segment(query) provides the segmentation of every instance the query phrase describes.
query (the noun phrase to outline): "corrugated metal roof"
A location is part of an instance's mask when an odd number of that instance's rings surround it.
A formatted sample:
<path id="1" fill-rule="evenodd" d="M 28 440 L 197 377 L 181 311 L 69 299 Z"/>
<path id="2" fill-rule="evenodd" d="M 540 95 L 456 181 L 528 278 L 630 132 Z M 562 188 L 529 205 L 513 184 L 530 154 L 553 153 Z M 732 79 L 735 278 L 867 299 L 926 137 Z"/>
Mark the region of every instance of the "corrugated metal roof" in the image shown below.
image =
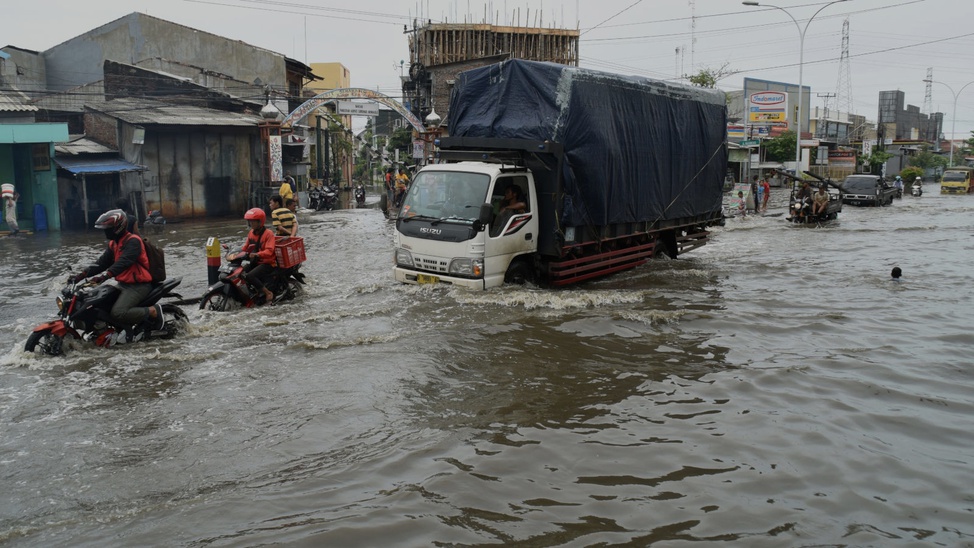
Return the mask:
<path id="1" fill-rule="evenodd" d="M 56 154 L 78 155 L 83 154 L 95 154 L 118 153 L 118 151 L 109 147 L 96 142 L 84 136 L 74 135 L 69 142 L 54 145 Z"/>
<path id="2" fill-rule="evenodd" d="M 101 174 L 140 171 L 146 171 L 147 167 L 134 164 L 118 158 L 64 157 L 55 157 L 55 163 L 62 168 L 75 174 Z"/>
<path id="3" fill-rule="evenodd" d="M 113 116 L 127 123 L 138 125 L 183 125 L 206 126 L 230 126 L 253 127 L 263 120 L 257 115 L 241 114 L 193 106 L 173 105 L 153 100 L 124 98 L 100 103 L 89 104 L 87 108 Z"/>
<path id="4" fill-rule="evenodd" d="M 36 106 L 29 104 L 30 100 L 26 95 L 19 91 L 14 90 L 0 92 L 0 111 L 5 112 L 34 112 L 40 110 Z"/>

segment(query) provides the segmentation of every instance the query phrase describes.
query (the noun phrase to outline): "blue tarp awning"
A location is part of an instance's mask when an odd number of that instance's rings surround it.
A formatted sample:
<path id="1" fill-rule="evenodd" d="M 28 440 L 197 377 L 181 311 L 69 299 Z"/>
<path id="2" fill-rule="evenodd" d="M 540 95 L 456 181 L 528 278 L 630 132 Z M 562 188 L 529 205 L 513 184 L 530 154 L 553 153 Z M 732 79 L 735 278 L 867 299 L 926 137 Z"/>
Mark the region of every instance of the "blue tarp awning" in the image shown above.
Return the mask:
<path id="1" fill-rule="evenodd" d="M 66 157 L 59 156 L 54 159 L 58 166 L 76 175 L 83 174 L 100 174 L 147 171 L 147 167 L 139 165 L 117 158 Z"/>

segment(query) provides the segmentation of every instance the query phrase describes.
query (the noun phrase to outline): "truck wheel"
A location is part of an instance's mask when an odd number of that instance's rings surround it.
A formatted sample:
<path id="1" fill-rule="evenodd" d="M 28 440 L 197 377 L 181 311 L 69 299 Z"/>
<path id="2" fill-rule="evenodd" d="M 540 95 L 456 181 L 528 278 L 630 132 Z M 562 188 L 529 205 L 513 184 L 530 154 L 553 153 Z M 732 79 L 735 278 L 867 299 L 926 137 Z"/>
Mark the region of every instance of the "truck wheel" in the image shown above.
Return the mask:
<path id="1" fill-rule="evenodd" d="M 504 282 L 511 284 L 523 285 L 529 283 L 534 283 L 535 279 L 535 273 L 533 268 L 526 260 L 515 260 L 510 265 L 505 275 Z"/>
<path id="2" fill-rule="evenodd" d="M 657 237 L 654 252 L 654 258 L 660 259 L 666 257 L 666 258 L 675 259 L 677 258 L 677 252 L 676 233 L 673 231 L 669 231 L 661 234 Z"/>

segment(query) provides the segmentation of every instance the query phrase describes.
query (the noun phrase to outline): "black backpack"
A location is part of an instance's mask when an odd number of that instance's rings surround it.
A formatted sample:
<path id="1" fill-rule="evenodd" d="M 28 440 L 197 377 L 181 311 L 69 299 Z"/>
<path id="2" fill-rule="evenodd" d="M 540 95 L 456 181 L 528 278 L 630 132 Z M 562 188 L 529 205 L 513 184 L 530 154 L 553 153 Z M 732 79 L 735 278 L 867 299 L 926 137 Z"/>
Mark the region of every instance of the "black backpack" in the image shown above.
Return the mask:
<path id="1" fill-rule="evenodd" d="M 166 278 L 165 261 L 164 251 L 159 247 L 151 243 L 146 237 L 142 238 L 149 265 L 148 269 L 153 283 L 163 282 Z"/>

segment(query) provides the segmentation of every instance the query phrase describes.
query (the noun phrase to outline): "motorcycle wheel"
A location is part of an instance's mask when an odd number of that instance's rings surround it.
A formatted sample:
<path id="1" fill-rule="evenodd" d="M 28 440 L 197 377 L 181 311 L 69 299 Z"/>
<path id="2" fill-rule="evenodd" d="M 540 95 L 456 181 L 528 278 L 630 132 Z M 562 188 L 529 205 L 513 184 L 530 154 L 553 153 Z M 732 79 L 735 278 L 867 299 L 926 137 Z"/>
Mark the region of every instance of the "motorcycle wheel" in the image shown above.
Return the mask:
<path id="1" fill-rule="evenodd" d="M 285 298 L 288 300 L 292 300 L 301 295 L 303 291 L 302 284 L 292 278 L 287 281 L 287 289 L 285 293 Z"/>
<path id="2" fill-rule="evenodd" d="M 49 329 L 32 332 L 25 345 L 25 351 L 29 353 L 40 352 L 44 354 L 55 356 L 63 355 L 63 336 L 56 335 Z"/>
<path id="3" fill-rule="evenodd" d="M 162 307 L 164 313 L 172 318 L 165 322 L 164 329 L 166 333 L 160 338 L 167 339 L 172 338 L 176 335 L 184 330 L 189 323 L 189 319 L 186 313 L 176 305 L 167 304 Z"/>
<path id="4" fill-rule="evenodd" d="M 221 292 L 217 293 L 211 293 L 204 297 L 200 307 L 201 310 L 207 310 L 225 312 L 240 308 L 240 304 L 229 296 Z"/>

